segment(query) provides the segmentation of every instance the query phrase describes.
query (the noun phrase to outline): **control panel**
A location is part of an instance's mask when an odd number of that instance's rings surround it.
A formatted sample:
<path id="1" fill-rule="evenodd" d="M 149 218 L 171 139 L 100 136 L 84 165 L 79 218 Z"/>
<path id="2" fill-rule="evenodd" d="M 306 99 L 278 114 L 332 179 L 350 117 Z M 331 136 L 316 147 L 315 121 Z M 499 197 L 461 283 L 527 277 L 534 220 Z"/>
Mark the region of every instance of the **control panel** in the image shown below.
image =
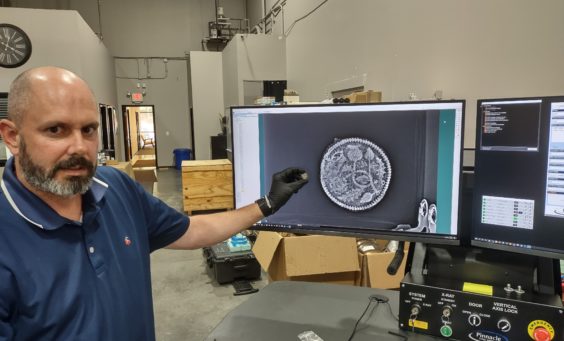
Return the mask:
<path id="1" fill-rule="evenodd" d="M 521 290 L 500 290 L 503 295 L 485 294 L 463 291 L 461 285 L 434 285 L 426 282 L 424 276 L 415 276 L 408 274 L 401 283 L 400 290 L 400 300 L 399 323 L 401 329 L 456 340 L 491 341 L 524 341 L 528 340 L 545 341 L 555 340 L 564 341 L 564 309 L 558 297 L 543 297 L 539 299 L 532 299 L 531 295 Z"/>

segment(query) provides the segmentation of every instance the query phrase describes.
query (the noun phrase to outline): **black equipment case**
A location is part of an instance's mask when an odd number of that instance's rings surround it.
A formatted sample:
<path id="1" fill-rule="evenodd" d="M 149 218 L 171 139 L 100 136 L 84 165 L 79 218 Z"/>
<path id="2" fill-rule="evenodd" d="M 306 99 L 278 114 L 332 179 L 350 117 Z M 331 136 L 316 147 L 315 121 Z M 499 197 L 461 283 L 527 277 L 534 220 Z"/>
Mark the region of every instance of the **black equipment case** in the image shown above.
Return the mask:
<path id="1" fill-rule="evenodd" d="M 203 248 L 203 254 L 206 261 L 208 274 L 215 279 L 220 284 L 230 283 L 236 280 L 258 280 L 261 276 L 261 267 L 251 250 L 245 251 L 231 251 L 226 243 L 220 243 L 210 247 Z"/>

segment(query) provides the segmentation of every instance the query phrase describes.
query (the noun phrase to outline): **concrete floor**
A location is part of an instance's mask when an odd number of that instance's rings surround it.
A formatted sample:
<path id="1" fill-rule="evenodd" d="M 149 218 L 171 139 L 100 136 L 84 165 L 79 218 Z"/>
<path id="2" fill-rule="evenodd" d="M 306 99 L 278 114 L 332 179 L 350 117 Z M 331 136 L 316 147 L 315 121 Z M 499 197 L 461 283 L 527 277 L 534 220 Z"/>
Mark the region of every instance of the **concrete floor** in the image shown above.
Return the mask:
<path id="1" fill-rule="evenodd" d="M 228 312 L 253 295 L 233 296 L 234 289 L 230 284 L 220 285 L 208 276 L 201 250 L 189 250 L 185 251 L 160 249 L 151 255 L 152 279 L 156 333 L 157 341 L 194 340 L 203 340 Z M 181 171 L 172 168 L 157 170 L 158 181 L 154 187 L 154 195 L 178 210 L 182 210 L 182 196 Z M 263 273 L 262 279 L 253 283 L 253 287 L 261 289 L 267 284 L 266 277 Z"/>

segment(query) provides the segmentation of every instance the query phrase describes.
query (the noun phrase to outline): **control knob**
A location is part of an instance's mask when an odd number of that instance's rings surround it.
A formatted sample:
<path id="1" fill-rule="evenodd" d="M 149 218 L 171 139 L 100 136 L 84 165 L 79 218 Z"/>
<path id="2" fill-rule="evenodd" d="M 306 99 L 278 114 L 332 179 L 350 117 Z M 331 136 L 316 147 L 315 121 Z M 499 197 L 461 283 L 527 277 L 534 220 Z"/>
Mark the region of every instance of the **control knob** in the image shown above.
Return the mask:
<path id="1" fill-rule="evenodd" d="M 476 327 L 480 325 L 481 323 L 481 318 L 478 314 L 472 313 L 474 314 L 469 315 L 468 320 L 469 324 L 472 326 Z"/>
<path id="2" fill-rule="evenodd" d="M 511 326 L 510 322 L 506 319 L 501 319 L 497 322 L 497 326 L 500 331 L 505 332 L 509 332 L 511 328 Z"/>

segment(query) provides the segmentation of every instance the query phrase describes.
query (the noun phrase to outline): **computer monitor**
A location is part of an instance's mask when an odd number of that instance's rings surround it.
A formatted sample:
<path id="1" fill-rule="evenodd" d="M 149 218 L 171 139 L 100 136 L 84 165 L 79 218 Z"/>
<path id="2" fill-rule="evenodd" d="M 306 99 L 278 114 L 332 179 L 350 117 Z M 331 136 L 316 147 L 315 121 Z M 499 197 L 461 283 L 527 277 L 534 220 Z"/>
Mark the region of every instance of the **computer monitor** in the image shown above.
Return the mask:
<path id="1" fill-rule="evenodd" d="M 537 97 L 535 98 L 503 99 L 483 99 L 478 101 L 477 112 L 477 130 L 474 185 L 474 209 L 471 236 L 471 245 L 522 253 L 551 258 L 564 258 L 564 97 Z"/>
<path id="2" fill-rule="evenodd" d="M 231 111 L 235 204 L 237 208 L 248 205 L 269 192 L 272 174 L 290 166 L 304 168 L 309 176 L 309 183 L 279 211 L 254 225 L 254 229 L 311 234 L 324 234 L 392 239 L 444 244 L 459 244 L 460 201 L 464 100 L 448 101 L 360 104 L 252 107 L 232 107 Z"/>

